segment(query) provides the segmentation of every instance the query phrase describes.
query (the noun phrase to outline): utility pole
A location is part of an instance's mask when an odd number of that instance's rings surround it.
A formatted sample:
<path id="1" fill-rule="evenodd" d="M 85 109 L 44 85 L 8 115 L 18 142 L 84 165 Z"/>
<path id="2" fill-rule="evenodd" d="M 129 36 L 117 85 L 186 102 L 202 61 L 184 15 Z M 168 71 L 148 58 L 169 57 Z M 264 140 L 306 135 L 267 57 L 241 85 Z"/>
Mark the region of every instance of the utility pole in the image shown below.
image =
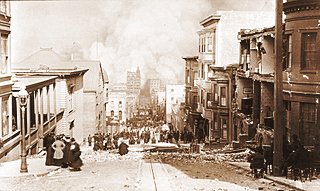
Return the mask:
<path id="1" fill-rule="evenodd" d="M 283 94 L 282 89 L 283 91 L 282 62 L 282 24 L 283 4 L 283 0 L 276 0 L 275 13 L 275 66 L 274 89 L 274 106 L 275 110 L 274 115 L 274 144 L 273 167 L 273 176 L 282 176 L 282 169 L 281 167 L 283 163 L 283 144 L 284 126 L 284 122 L 283 113 L 284 115 L 283 106 Z"/>

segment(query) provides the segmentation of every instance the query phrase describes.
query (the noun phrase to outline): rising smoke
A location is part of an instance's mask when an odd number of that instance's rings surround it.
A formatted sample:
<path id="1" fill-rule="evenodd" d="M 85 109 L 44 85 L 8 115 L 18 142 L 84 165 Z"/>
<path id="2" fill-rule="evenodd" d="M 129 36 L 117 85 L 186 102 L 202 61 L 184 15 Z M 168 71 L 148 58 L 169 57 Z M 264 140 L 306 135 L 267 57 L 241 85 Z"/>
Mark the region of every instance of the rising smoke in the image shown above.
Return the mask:
<path id="1" fill-rule="evenodd" d="M 92 1 L 83 0 L 81 1 L 12 1 L 12 56 L 14 61 L 18 61 L 43 47 L 51 47 L 63 55 L 67 55 L 74 41 L 81 45 L 85 56 L 89 59 L 100 60 L 109 75 L 110 83 L 126 82 L 126 71 L 135 71 L 139 65 L 143 81 L 149 78 L 159 78 L 170 84 L 183 82 L 184 70 L 184 63 L 183 56 L 194 56 L 198 54 L 198 37 L 197 32 L 200 28 L 199 21 L 218 10 L 273 10 L 273 1 L 269 0 L 146 0 L 96 0 Z"/>
<path id="2" fill-rule="evenodd" d="M 198 37 L 196 32 L 199 28 L 199 20 L 210 11 L 211 4 L 210 1 L 175 0 L 177 1 L 166 0 L 162 1 L 158 0 L 147 0 L 143 1 L 133 1 L 129 4 L 125 3 L 118 3 L 113 12 L 107 12 L 108 24 L 101 35 L 106 38 L 101 41 L 93 43 L 90 49 L 90 53 L 91 58 L 97 57 L 104 63 L 110 77 L 110 81 L 119 82 L 125 80 L 126 70 L 135 71 L 138 65 L 140 68 L 143 80 L 150 78 L 159 78 L 169 83 L 178 83 L 183 80 L 184 70 L 184 62 L 181 57 L 185 55 L 197 55 L 197 49 Z M 113 3 L 107 3 L 106 7 L 112 6 Z"/>

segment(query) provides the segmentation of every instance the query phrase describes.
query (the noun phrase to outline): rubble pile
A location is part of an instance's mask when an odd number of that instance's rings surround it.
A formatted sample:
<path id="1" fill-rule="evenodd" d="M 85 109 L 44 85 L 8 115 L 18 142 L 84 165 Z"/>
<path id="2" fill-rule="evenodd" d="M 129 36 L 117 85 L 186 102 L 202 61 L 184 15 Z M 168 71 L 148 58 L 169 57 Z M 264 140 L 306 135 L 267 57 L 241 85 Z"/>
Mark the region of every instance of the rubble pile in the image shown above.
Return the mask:
<path id="1" fill-rule="evenodd" d="M 142 152 L 129 152 L 128 154 L 121 156 L 118 152 L 117 150 L 99 151 L 94 151 L 91 149 L 83 149 L 82 151 L 81 158 L 82 158 L 84 162 L 102 162 L 107 161 L 126 160 L 138 160 L 144 157 Z"/>
<path id="2" fill-rule="evenodd" d="M 250 150 L 248 149 L 244 149 L 239 152 L 240 151 L 234 151 L 224 148 L 222 149 L 218 149 L 197 153 L 192 153 L 170 152 L 151 152 L 145 153 L 144 158 L 144 159 L 148 159 L 170 161 L 179 161 L 188 163 L 197 162 L 246 162 L 248 157 L 250 154 Z"/>

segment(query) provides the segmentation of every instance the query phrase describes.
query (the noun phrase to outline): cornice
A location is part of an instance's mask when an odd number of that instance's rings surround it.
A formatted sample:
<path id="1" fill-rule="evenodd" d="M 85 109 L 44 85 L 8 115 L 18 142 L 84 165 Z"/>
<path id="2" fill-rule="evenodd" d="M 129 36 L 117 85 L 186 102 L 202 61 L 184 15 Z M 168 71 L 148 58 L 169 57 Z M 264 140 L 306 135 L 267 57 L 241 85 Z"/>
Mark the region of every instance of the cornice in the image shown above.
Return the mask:
<path id="1" fill-rule="evenodd" d="M 305 11 L 314 10 L 319 10 L 320 8 L 320 1 L 318 0 L 299 1 L 298 1 L 292 1 L 284 3 L 283 8 L 284 13 L 287 14 L 295 12 Z"/>

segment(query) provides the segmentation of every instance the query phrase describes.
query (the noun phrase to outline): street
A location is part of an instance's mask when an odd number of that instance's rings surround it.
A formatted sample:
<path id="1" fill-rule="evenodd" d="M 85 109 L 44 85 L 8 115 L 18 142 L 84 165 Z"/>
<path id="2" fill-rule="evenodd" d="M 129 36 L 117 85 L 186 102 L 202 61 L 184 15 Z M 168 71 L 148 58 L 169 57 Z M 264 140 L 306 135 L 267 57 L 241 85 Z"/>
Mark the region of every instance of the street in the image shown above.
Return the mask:
<path id="1" fill-rule="evenodd" d="M 284 187 L 263 179 L 256 180 L 246 174 L 248 172 L 242 172 L 222 163 L 205 164 L 201 162 L 171 160 L 171 165 L 168 157 L 173 154 L 159 153 L 147 153 L 131 151 L 126 155 L 120 156 L 116 150 L 108 151 L 92 151 L 92 147 L 82 146 L 82 156 L 84 163 L 81 171 L 75 172 L 59 167 L 47 174 L 12 177 L 1 177 L 0 182 L 1 186 L 0 191 L 15 190 L 34 191 L 39 190 L 44 191 L 66 190 L 70 191 L 77 190 L 96 190 L 100 191 L 137 190 L 164 191 L 187 190 L 208 190 L 212 191 L 217 190 L 230 191 L 253 190 L 257 190 L 261 187 L 264 190 L 277 190 L 275 189 L 289 190 Z M 166 161 L 162 162 L 159 157 L 163 158 L 167 156 Z M 229 183 L 224 181 L 229 181 L 235 183 Z M 220 177 L 217 174 L 219 171 Z M 43 158 L 46 156 L 39 156 Z"/>

